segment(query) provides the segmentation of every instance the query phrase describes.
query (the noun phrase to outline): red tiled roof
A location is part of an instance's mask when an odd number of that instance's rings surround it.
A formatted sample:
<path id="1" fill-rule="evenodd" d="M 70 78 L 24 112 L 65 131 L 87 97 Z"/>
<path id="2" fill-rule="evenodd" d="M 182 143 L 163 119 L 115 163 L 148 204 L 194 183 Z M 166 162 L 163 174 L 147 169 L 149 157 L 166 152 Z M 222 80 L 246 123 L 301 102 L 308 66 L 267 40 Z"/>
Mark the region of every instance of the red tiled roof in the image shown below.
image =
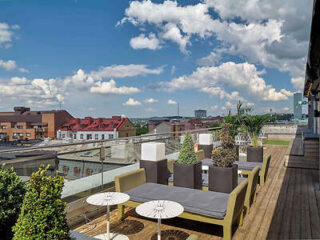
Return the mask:
<path id="1" fill-rule="evenodd" d="M 62 126 L 59 130 L 64 131 L 113 131 L 114 129 L 119 130 L 119 128 L 129 119 L 127 118 L 121 118 L 121 116 L 114 116 L 111 118 L 96 118 L 86 117 L 83 119 L 75 118 L 71 120 L 67 123 Z"/>

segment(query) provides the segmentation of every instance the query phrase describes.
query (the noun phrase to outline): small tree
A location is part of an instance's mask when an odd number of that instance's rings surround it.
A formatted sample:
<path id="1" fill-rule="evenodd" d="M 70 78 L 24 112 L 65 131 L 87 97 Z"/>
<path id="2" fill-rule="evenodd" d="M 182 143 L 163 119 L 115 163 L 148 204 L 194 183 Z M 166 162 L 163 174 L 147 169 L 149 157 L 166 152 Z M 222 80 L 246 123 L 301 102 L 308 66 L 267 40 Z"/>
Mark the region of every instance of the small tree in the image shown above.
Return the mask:
<path id="1" fill-rule="evenodd" d="M 196 156 L 194 150 L 194 144 L 191 137 L 189 133 L 187 133 L 183 142 L 182 146 L 180 150 L 179 156 L 177 162 L 181 164 L 193 164 L 197 162 Z"/>
<path id="2" fill-rule="evenodd" d="M 0 236 L 6 239 L 12 239 L 13 234 L 11 230 L 16 222 L 22 205 L 23 199 L 25 193 L 25 189 L 24 185 L 13 169 L 14 168 L 6 169 L 4 163 L 0 169 Z"/>
<path id="3" fill-rule="evenodd" d="M 17 222 L 13 229 L 14 231 L 14 240 L 48 239 L 56 239 L 63 240 L 70 239 L 69 234 L 69 228 L 67 224 L 65 212 L 64 211 L 66 203 L 62 202 L 61 196 L 63 185 L 63 177 L 59 176 L 52 177 L 45 175 L 49 166 L 44 169 L 42 165 L 38 171 L 33 173 L 27 186 L 27 191 L 23 202 L 23 206 Z"/>
<path id="4" fill-rule="evenodd" d="M 212 151 L 212 158 L 214 165 L 218 166 L 219 167 L 232 167 L 233 163 L 236 161 L 237 157 L 237 153 L 235 147 L 235 142 L 233 138 L 229 135 L 230 129 L 232 128 L 232 124 L 226 124 L 226 123 L 222 125 L 222 129 L 221 131 L 220 138 L 222 145 L 222 146 Z"/>
<path id="5" fill-rule="evenodd" d="M 258 115 L 252 116 L 254 115 L 249 115 L 244 118 L 244 125 L 248 133 L 251 138 L 252 144 L 254 147 L 258 147 L 258 137 L 261 130 L 264 124 L 269 121 L 270 117 L 269 115 Z"/>

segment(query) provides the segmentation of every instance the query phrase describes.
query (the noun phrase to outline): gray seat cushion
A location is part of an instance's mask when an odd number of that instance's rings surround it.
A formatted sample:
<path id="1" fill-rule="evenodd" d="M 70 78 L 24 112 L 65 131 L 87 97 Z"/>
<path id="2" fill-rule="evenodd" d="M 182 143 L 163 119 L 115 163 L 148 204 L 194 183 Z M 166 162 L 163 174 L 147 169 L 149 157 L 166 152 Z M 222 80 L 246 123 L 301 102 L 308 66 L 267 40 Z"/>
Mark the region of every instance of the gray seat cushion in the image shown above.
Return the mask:
<path id="1" fill-rule="evenodd" d="M 245 162 L 237 161 L 234 163 L 238 165 L 238 169 L 241 170 L 246 170 L 250 171 L 254 169 L 257 165 L 261 170 L 262 166 L 262 162 Z"/>
<path id="2" fill-rule="evenodd" d="M 93 238 L 77 232 L 70 230 L 69 233 L 70 239 L 73 240 L 94 240 L 97 238 Z"/>
<path id="3" fill-rule="evenodd" d="M 179 203 L 183 206 L 185 211 L 210 217 L 221 219 L 225 218 L 228 202 L 229 194 L 207 191 L 198 190 L 180 187 L 171 186 L 152 183 L 147 183 L 126 192 L 130 196 L 130 200 L 140 202 L 145 202 L 155 200 L 167 200 L 174 201 Z"/>
<path id="4" fill-rule="evenodd" d="M 262 162 L 249 162 L 237 161 L 234 163 L 238 165 L 238 169 L 241 170 L 247 170 L 251 171 L 252 170 L 257 166 L 259 166 L 261 170 L 262 166 Z M 212 159 L 208 158 L 207 158 L 203 160 L 202 161 L 202 165 L 209 166 L 213 164 Z"/>

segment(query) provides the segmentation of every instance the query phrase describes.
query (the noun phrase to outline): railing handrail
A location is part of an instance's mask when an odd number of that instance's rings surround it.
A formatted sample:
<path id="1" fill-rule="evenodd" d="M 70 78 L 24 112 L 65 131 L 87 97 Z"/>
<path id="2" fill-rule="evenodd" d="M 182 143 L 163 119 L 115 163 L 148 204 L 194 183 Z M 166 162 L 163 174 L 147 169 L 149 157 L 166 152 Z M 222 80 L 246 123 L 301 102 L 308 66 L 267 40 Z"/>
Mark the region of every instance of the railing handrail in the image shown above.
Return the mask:
<path id="1" fill-rule="evenodd" d="M 102 145 L 101 146 L 106 142 L 130 140 L 135 139 L 146 137 L 161 136 L 175 134 L 179 134 L 190 133 L 206 131 L 212 131 L 221 129 L 221 127 L 214 127 L 212 128 L 205 128 L 189 130 L 180 131 L 172 132 L 149 134 L 142 135 L 129 137 L 124 137 L 112 139 L 98 140 L 91 140 L 89 141 L 85 140 L 81 142 L 69 143 L 65 143 L 57 144 L 42 146 L 31 147 L 6 149 L 7 150 L 0 150 L 0 154 L 16 152 L 34 150 L 44 149 L 62 147 L 78 145 L 87 144 L 93 143 L 91 144 L 99 143 Z"/>

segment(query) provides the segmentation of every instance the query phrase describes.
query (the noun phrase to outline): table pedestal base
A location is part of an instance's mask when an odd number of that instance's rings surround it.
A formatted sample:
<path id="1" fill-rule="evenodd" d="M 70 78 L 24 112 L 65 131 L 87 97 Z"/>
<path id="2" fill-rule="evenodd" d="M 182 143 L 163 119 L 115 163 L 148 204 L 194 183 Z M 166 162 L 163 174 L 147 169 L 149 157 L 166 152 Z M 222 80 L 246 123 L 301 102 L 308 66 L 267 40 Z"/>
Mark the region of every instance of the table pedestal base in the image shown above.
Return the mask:
<path id="1" fill-rule="evenodd" d="M 110 240 L 128 240 L 130 239 L 126 236 L 119 233 L 110 233 Z M 102 234 L 95 236 L 94 237 L 94 238 L 104 240 L 108 239 L 107 238 L 107 234 L 105 233 L 106 234 Z"/>

